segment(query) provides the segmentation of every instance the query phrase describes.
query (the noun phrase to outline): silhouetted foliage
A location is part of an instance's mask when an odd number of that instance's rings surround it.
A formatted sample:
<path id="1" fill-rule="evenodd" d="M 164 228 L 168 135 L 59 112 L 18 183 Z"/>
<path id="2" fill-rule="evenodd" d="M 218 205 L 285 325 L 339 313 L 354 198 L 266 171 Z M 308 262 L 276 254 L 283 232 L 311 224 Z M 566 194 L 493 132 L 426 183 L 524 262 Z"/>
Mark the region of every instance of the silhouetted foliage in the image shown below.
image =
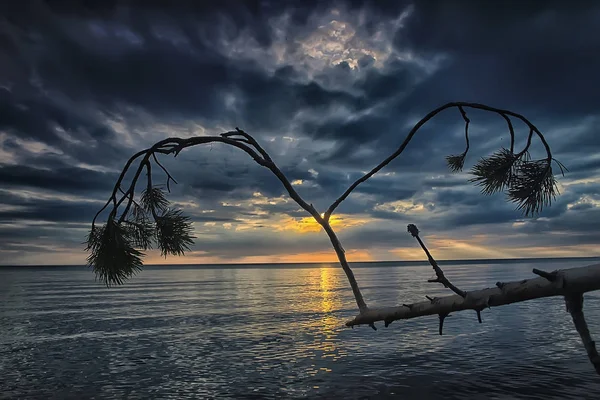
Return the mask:
<path id="1" fill-rule="evenodd" d="M 508 195 L 510 200 L 517 203 L 519 209 L 523 211 L 525 215 L 533 215 L 540 212 L 543 207 L 550 205 L 558 193 L 556 181 L 552 172 L 551 162 L 548 160 L 537 160 L 535 161 L 525 161 L 521 162 L 517 165 L 516 172 L 511 180 Z"/>
<path id="2" fill-rule="evenodd" d="M 446 157 L 447 162 L 450 169 L 454 172 L 459 172 L 463 170 L 464 165 L 466 157 L 467 152 L 465 152 L 459 155 L 451 155 Z"/>
<path id="3" fill-rule="evenodd" d="M 166 199 L 164 191 L 158 187 L 149 187 L 143 191 L 141 197 L 140 202 L 145 211 L 154 215 L 163 213 L 167 208 L 170 202 Z"/>
<path id="4" fill-rule="evenodd" d="M 183 215 L 181 210 L 174 210 L 170 209 L 165 211 L 162 215 L 156 218 L 157 243 L 162 255 L 166 257 L 169 254 L 178 256 L 189 250 L 189 246 L 193 244 L 193 228 L 191 223 L 189 217 Z"/>
<path id="5" fill-rule="evenodd" d="M 136 249 L 129 230 L 110 218 L 104 226 L 93 228 L 89 235 L 87 248 L 91 253 L 88 258 L 88 263 L 93 266 L 95 272 L 98 278 L 104 282 L 109 286 L 112 284 L 121 284 L 137 272 L 141 270 L 143 265 L 142 259 L 143 253 Z"/>

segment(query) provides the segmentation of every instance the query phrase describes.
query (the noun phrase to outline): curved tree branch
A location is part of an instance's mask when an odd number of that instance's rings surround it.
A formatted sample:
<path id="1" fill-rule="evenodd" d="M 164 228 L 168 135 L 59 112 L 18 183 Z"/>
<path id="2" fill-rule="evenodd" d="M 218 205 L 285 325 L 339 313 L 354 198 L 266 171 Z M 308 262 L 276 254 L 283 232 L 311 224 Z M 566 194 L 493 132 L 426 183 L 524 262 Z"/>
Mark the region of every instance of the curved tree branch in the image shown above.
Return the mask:
<path id="1" fill-rule="evenodd" d="M 334 201 L 324 214 L 324 219 L 328 220 L 337 207 L 347 198 L 354 189 L 374 175 L 386 166 L 401 154 L 421 127 L 438 114 L 447 109 L 455 107 L 460 109 L 464 119 L 467 118 L 463 108 L 469 108 L 482 110 L 497 113 L 508 121 L 509 129 L 511 133 L 511 144 L 514 141 L 514 132 L 509 117 L 513 117 L 519 119 L 529 127 L 531 131 L 527 146 L 519 156 L 526 152 L 531 143 L 531 137 L 533 133 L 536 133 L 546 150 L 548 163 L 552 160 L 552 156 L 550 148 L 543 135 L 535 125 L 522 115 L 511 111 L 492 107 L 483 104 L 464 102 L 451 102 L 437 108 L 418 121 L 408 134 L 403 142 L 398 149 L 370 171 L 355 181 L 339 198 Z M 468 125 L 469 120 L 465 119 Z M 511 145 L 511 152 L 513 146 Z"/>
<path id="2" fill-rule="evenodd" d="M 138 152 L 128 160 L 114 187 L 112 194 L 103 208 L 97 213 L 92 222 L 92 231 L 94 231 L 97 218 L 112 202 L 113 206 L 109 213 L 109 219 L 115 219 L 120 206 L 126 201 L 125 207 L 117 223 L 123 223 L 128 216 L 130 208 L 134 201 L 135 188 L 144 167 L 147 171 L 147 193 L 153 189 L 151 159 L 167 174 L 167 185 L 170 180 L 176 181 L 162 164 L 157 160 L 156 153 L 177 155 L 186 148 L 209 143 L 221 143 L 233 146 L 247 153 L 255 162 L 268 169 L 277 177 L 293 200 L 306 211 L 323 227 L 329 238 L 351 285 L 359 310 L 366 310 L 367 307 L 357 282 L 345 256 L 345 254 L 340 242 L 328 221 L 324 220 L 312 204 L 307 203 L 297 192 L 283 173 L 268 154 L 253 137 L 240 129 L 235 131 L 226 132 L 218 136 L 210 136 L 194 137 L 186 139 L 171 138 L 160 141 L 148 149 Z M 121 186 L 125 176 L 133 164 L 140 156 L 141 159 L 128 188 L 125 192 Z M 150 206 L 150 211 L 155 221 L 159 217 L 156 210 Z M 120 192 L 123 194 L 120 198 L 116 195 Z"/>

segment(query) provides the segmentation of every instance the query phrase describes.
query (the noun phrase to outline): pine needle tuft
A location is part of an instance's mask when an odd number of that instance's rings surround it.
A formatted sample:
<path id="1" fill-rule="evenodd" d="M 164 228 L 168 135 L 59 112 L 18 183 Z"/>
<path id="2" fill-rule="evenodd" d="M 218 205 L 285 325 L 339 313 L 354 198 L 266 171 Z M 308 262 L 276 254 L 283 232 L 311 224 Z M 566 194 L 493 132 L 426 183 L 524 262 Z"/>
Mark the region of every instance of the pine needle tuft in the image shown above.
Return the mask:
<path id="1" fill-rule="evenodd" d="M 96 278 L 100 280 L 109 287 L 112 285 L 119 285 L 142 269 L 143 263 L 142 261 L 143 253 L 135 249 L 128 231 L 120 224 L 116 223 L 113 219 L 109 219 L 106 224 L 100 227 L 94 227 L 88 236 L 87 249 L 91 252 L 87 259 L 88 263 L 96 274 Z"/>
<path id="2" fill-rule="evenodd" d="M 465 152 L 459 155 L 450 155 L 446 157 L 446 159 L 448 166 L 452 172 L 461 172 L 464 166 L 466 156 L 466 152 Z"/>
<path id="3" fill-rule="evenodd" d="M 165 192 L 161 188 L 157 187 L 153 187 L 144 190 L 141 195 L 140 201 L 141 205 L 147 213 L 157 214 L 161 214 L 165 212 L 169 206 L 169 202 L 165 195 Z"/>
<path id="4" fill-rule="evenodd" d="M 169 254 L 174 255 L 184 255 L 185 251 L 189 251 L 189 246 L 193 244 L 193 228 L 191 223 L 189 217 L 183 215 L 181 210 L 175 210 L 171 209 L 166 211 L 160 216 L 156 217 L 156 226 L 158 247 L 161 251 L 161 255 L 165 257 Z"/>
<path id="5" fill-rule="evenodd" d="M 508 149 L 503 148 L 490 156 L 486 158 L 482 158 L 477 164 L 473 166 L 471 172 L 475 177 L 469 180 L 477 185 L 482 187 L 482 193 L 488 195 L 501 191 L 510 186 L 511 182 L 515 173 L 515 169 L 518 164 L 518 157 Z"/>
<path id="6" fill-rule="evenodd" d="M 553 173 L 550 161 L 546 159 L 533 161 L 524 161 L 519 164 L 508 191 L 508 197 L 510 201 L 517 203 L 517 209 L 521 210 L 525 216 L 533 216 L 537 214 L 545 207 L 549 206 L 559 193 L 559 191 Z"/>

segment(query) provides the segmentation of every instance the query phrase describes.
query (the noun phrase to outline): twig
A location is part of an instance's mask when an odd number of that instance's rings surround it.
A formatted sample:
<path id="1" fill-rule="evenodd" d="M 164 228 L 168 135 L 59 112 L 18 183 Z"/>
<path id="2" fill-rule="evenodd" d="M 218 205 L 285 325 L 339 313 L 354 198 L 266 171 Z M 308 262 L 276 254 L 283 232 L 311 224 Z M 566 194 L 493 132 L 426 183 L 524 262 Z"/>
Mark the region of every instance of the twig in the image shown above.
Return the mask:
<path id="1" fill-rule="evenodd" d="M 166 184 L 168 192 L 170 193 L 170 183 L 171 179 L 175 184 L 179 184 L 178 183 L 172 176 L 168 171 L 159 161 L 154 152 L 152 155 L 154 160 L 159 167 L 164 171 L 167 176 L 167 182 Z"/>
<path id="2" fill-rule="evenodd" d="M 510 117 L 505 114 L 501 114 L 502 117 L 506 120 L 509 131 L 511 137 L 510 144 L 510 152 L 514 154 L 514 149 L 515 135 L 514 128 L 511 120 Z"/>
<path id="3" fill-rule="evenodd" d="M 429 262 L 433 268 L 436 274 L 437 278 L 427 281 L 430 282 L 437 282 L 441 283 L 446 287 L 450 289 L 455 293 L 459 295 L 464 298 L 467 294 L 466 292 L 461 290 L 451 283 L 445 276 L 443 271 L 432 256 L 427 248 L 419 236 L 419 231 L 415 224 L 409 224 L 407 228 L 408 232 L 414 237 L 415 237 L 426 254 Z"/>
<path id="4" fill-rule="evenodd" d="M 464 154 L 468 153 L 470 147 L 468 131 L 470 122 L 470 120 L 467 116 L 466 112 L 462 106 L 458 106 L 458 108 L 465 123 L 465 134 L 466 148 L 464 152 Z"/>

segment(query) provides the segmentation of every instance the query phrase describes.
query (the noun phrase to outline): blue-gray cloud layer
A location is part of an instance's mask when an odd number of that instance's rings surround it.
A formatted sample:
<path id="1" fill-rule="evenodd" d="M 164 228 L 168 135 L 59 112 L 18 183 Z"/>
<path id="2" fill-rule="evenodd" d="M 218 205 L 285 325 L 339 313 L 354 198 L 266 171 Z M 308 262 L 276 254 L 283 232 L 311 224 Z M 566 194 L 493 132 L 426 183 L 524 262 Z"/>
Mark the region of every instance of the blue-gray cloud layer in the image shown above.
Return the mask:
<path id="1" fill-rule="evenodd" d="M 595 34 L 600 20 L 600 6 L 593 1 L 557 2 L 511 1 L 496 3 L 463 1 L 314 3 L 303 1 L 222 1 L 218 7 L 200 2 L 179 2 L 169 7 L 141 2 L 104 2 L 94 5 L 36 2 L 3 2 L 0 6 L 0 224 L 2 263 L 18 262 L 17 251 L 52 252 L 52 248 L 80 250 L 86 223 L 109 193 L 122 165 L 131 153 L 164 137 L 216 133 L 239 126 L 257 136 L 292 181 L 302 181 L 297 190 L 322 210 L 354 180 L 398 147 L 411 126 L 430 110 L 448 101 L 473 101 L 513 110 L 528 116 L 546 134 L 557 158 L 569 167 L 561 197 L 537 219 L 522 223 L 519 213 L 500 195 L 485 197 L 467 183 L 467 175 L 449 175 L 443 157 L 463 150 L 462 121 L 457 110 L 447 111 L 425 126 L 410 144 L 406 152 L 383 172 L 363 185 L 339 208 L 340 212 L 365 218 L 384 218 L 388 223 L 378 235 L 373 226 L 357 227 L 343 234 L 350 246 L 391 248 L 406 244 L 403 227 L 409 222 L 418 222 L 440 235 L 469 240 L 462 227 L 482 233 L 519 233 L 519 243 L 498 240 L 494 246 L 588 245 L 598 238 L 593 221 L 600 217 L 599 110 L 600 35 Z M 190 150 L 179 159 L 165 161 L 180 182 L 173 195 L 174 200 L 197 204 L 188 211 L 208 232 L 214 224 L 259 222 L 263 213 L 303 216 L 291 202 L 257 202 L 255 192 L 274 199 L 285 194 L 278 180 L 236 150 L 216 146 Z M 218 229 L 194 248 L 210 255 L 229 258 L 273 252 L 325 250 L 322 237 L 290 242 L 279 235 L 253 235 Z M 504 120 L 494 115 L 472 111 L 472 151 L 467 164 L 509 142 Z M 527 130 L 516 125 L 521 146 Z M 57 223 L 66 233 L 57 236 Z"/>

